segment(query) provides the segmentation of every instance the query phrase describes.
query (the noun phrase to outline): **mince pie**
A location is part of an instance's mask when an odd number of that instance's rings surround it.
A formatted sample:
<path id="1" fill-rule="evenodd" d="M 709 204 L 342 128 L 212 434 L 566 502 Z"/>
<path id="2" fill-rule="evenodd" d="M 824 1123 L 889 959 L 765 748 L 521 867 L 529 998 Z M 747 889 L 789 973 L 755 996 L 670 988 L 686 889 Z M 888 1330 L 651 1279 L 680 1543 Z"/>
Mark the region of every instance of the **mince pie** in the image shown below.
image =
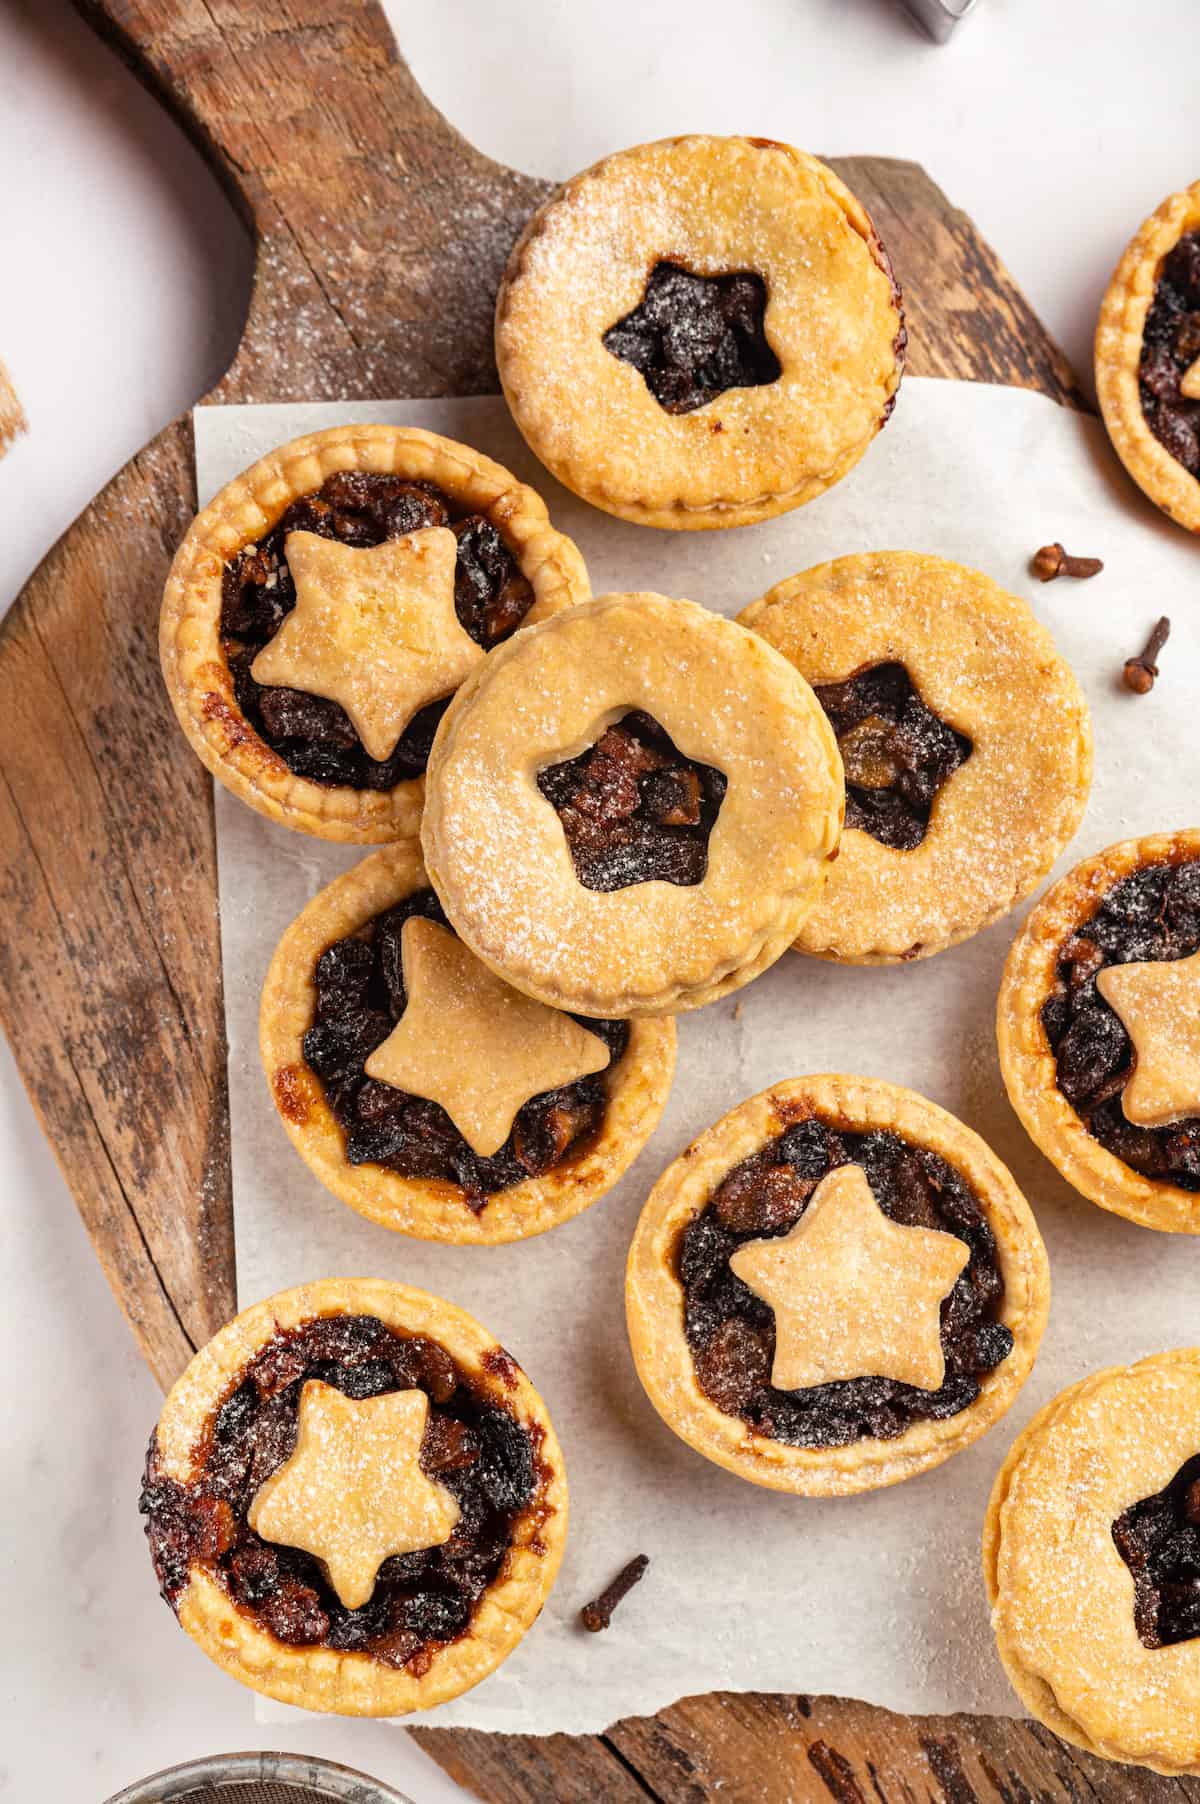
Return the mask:
<path id="1" fill-rule="evenodd" d="M 846 556 L 781 583 L 738 617 L 781 651 L 813 687 L 837 737 L 845 771 L 846 819 L 838 860 L 795 942 L 799 951 L 851 963 L 886 963 L 928 956 L 965 939 L 1013 908 L 1045 874 L 1080 824 L 1093 769 L 1090 718 L 1079 684 L 1026 604 L 975 571 L 937 557 L 904 551 Z"/>
<path id="2" fill-rule="evenodd" d="M 847 1494 L 887 1486 L 933 1466 L 975 1440 L 1009 1408 L 1032 1368 L 1049 1308 L 1046 1254 L 1031 1211 L 1006 1168 L 975 1133 L 919 1095 L 878 1080 L 828 1075 L 783 1082 L 740 1105 L 697 1139 L 659 1179 L 638 1222 L 627 1266 L 627 1319 L 635 1363 L 648 1396 L 669 1427 L 704 1456 L 753 1483 L 803 1495 Z"/>
<path id="3" fill-rule="evenodd" d="M 326 1280 L 282 1293 L 241 1313 L 198 1353 L 170 1393 L 151 1441 L 140 1505 L 159 1587 L 189 1635 L 225 1671 L 267 1697 L 309 1709 L 361 1716 L 396 1716 L 454 1698 L 496 1669 L 535 1620 L 554 1582 L 567 1534 L 567 1487 L 560 1450 L 544 1404 L 518 1364 L 474 1319 L 439 1297 L 379 1280 Z"/>
<path id="4" fill-rule="evenodd" d="M 1038 1413 L 1014 1444 L 994 1484 L 985 1525 L 982 1560 L 1000 1658 L 1024 1706 L 1058 1736 L 1102 1758 L 1140 1764 L 1169 1775 L 1200 1774 L 1200 1350 L 1184 1348 L 1097 1373 L 1069 1387 Z"/>
<path id="5" fill-rule="evenodd" d="M 1098 398 L 1109 435 L 1128 472 L 1156 505 L 1187 529 L 1200 532 L 1200 181 L 1166 199 L 1129 244 L 1104 295 L 1096 333 L 1095 363 Z"/>
<path id="6" fill-rule="evenodd" d="M 322 838 L 360 843 L 388 841 L 416 829 L 430 744 L 451 694 L 492 648 L 517 630 L 588 596 L 587 574 L 574 544 L 552 528 L 540 497 L 474 449 L 414 428 L 348 424 L 284 444 L 220 491 L 189 528 L 168 577 L 161 617 L 161 656 L 167 687 L 181 724 L 202 761 L 231 790 L 267 817 Z"/>
<path id="7" fill-rule="evenodd" d="M 503 645 L 467 680 L 444 719 L 431 756 L 422 837 L 426 868 L 450 922 L 473 951 L 510 983 L 549 1005 L 603 1018 L 666 1013 L 699 1006 L 746 983 L 782 954 L 811 906 L 839 840 L 842 806 L 841 767 L 831 729 L 807 685 L 765 641 L 693 603 L 644 594 L 617 594 L 566 611 Z"/>
<path id="8" fill-rule="evenodd" d="M 1047 892 L 1028 918 L 1009 954 L 998 1001 L 997 1026 L 1002 1073 L 1014 1108 L 1033 1139 L 1073 1187 L 1092 1202 L 1144 1225 L 1175 1232 L 1200 1233 L 1200 829 L 1122 842 L 1075 867 Z"/>
<path id="9" fill-rule="evenodd" d="M 678 530 L 736 526 L 786 512 L 831 487 L 857 462 L 891 413 L 901 376 L 906 338 L 901 298 L 887 254 L 865 209 L 826 165 L 796 149 L 767 139 L 694 135 L 643 145 L 609 157 L 560 188 L 533 217 L 513 252 L 497 298 L 496 353 L 501 381 L 515 420 L 533 450 L 558 479 L 592 504 L 637 523 Z"/>
<path id="10" fill-rule="evenodd" d="M 316 1176 L 345 1203 L 383 1225 L 423 1239 L 480 1244 L 527 1238 L 577 1214 L 607 1192 L 632 1162 L 655 1128 L 670 1089 L 675 1055 L 674 1022 L 597 1019 L 560 1013 L 514 990 L 477 959 L 453 932 L 425 875 L 415 841 L 403 841 L 375 852 L 326 887 L 308 904 L 280 940 L 264 986 L 260 1026 L 262 1055 L 273 1098 L 288 1135 Z"/>

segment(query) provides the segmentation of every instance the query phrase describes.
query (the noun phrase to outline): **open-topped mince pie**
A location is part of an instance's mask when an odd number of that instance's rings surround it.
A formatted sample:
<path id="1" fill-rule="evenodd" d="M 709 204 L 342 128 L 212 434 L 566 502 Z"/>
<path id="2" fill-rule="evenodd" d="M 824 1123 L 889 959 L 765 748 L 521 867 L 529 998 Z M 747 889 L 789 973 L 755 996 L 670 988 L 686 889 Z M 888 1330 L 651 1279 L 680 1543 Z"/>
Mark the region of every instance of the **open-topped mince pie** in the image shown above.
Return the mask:
<path id="1" fill-rule="evenodd" d="M 194 520 L 174 560 L 161 611 L 161 656 L 167 688 L 183 729 L 203 762 L 232 791 L 269 818 L 323 838 L 361 843 L 388 841 L 416 829 L 430 744 L 449 697 L 491 648 L 518 630 L 588 596 L 587 574 L 575 545 L 551 527 L 542 499 L 503 468 L 468 447 L 409 426 L 346 425 L 284 444 L 225 487 Z"/>
<path id="2" fill-rule="evenodd" d="M 260 1026 L 262 1055 L 273 1098 L 290 1139 L 318 1178 L 340 1199 L 376 1222 L 419 1238 L 465 1243 L 492 1243 L 527 1238 L 575 1215 L 606 1193 L 631 1163 L 655 1128 L 669 1092 L 675 1057 L 675 1027 L 670 1020 L 631 1022 L 561 1014 L 512 989 L 477 959 L 453 932 L 427 879 L 414 841 L 382 848 L 327 886 L 303 910 L 279 942 L 264 986 Z"/>
<path id="3" fill-rule="evenodd" d="M 448 918 L 471 949 L 510 983 L 550 1006 L 607 1017 L 675 1012 L 701 1005 L 746 983 L 782 954 L 812 904 L 838 843 L 843 801 L 841 766 L 832 732 L 810 689 L 781 656 L 756 635 L 691 603 L 648 594 L 616 594 L 561 613 L 503 645 L 467 680 L 441 725 L 431 756 L 422 837 L 426 868 Z"/>
<path id="4" fill-rule="evenodd" d="M 1103 298 L 1094 344 L 1097 393 L 1109 435 L 1128 472 L 1156 505 L 1191 532 L 1200 531 L 1200 181 L 1166 199 L 1142 226 L 1125 251 Z"/>
<path id="5" fill-rule="evenodd" d="M 797 938 L 797 950 L 850 963 L 887 963 L 928 956 L 967 938 L 1011 909 L 1039 882 L 1079 826 L 1091 784 L 1092 748 L 1089 712 L 1078 683 L 1027 605 L 975 571 L 937 557 L 909 552 L 880 552 L 840 558 L 782 582 L 738 617 L 785 655 L 812 686 L 835 731 L 845 770 L 847 819 L 837 862 Z"/>
<path id="6" fill-rule="evenodd" d="M 158 1583 L 185 1630 L 218 1665 L 252 1689 L 288 1704 L 349 1715 L 396 1715 L 438 1704 L 468 1689 L 500 1665 L 535 1620 L 554 1582 L 567 1534 L 567 1488 L 561 1453 L 543 1402 L 515 1360 L 470 1315 L 427 1293 L 378 1280 L 327 1280 L 285 1292 L 244 1311 L 199 1352 L 169 1394 L 150 1445 L 140 1504 Z"/>
<path id="7" fill-rule="evenodd" d="M 1032 1138 L 1072 1186 L 1089 1200 L 1141 1224 L 1174 1232 L 1200 1233 L 1200 829 L 1121 842 L 1078 865 L 1049 890 L 1032 912 L 1010 951 L 998 1000 L 997 1027 L 1002 1072 L 1013 1106 Z"/>
<path id="8" fill-rule="evenodd" d="M 1138 1763 L 1168 1775 L 1200 1774 L 1200 1349 L 1159 1353 L 1130 1366 L 1103 1370 L 1069 1387 L 1043 1409 L 1016 1440 L 994 1484 L 985 1525 L 982 1560 L 998 1648 L 1007 1675 L 1028 1710 L 1062 1739 L 1106 1759 Z"/>
<path id="9" fill-rule="evenodd" d="M 627 1265 L 627 1319 L 635 1363 L 649 1398 L 668 1426 L 709 1459 L 756 1484 L 804 1495 L 846 1494 L 887 1486 L 929 1468 L 974 1441 L 1008 1409 L 1032 1368 L 1048 1310 L 1050 1275 L 1033 1215 L 1007 1170 L 975 1133 L 917 1094 L 877 1080 L 828 1075 L 783 1082 L 738 1106 L 690 1145 L 658 1181 L 638 1222 Z"/>
<path id="10" fill-rule="evenodd" d="M 833 485 L 857 462 L 891 413 L 901 376 L 906 338 L 901 298 L 886 252 L 863 206 L 826 165 L 790 146 L 767 139 L 694 135 L 647 144 L 613 155 L 565 184 L 533 217 L 513 252 L 496 303 L 496 351 L 501 381 L 516 422 L 536 454 L 561 481 L 591 503 L 634 522 L 675 529 L 728 527 L 759 520 L 803 504 Z"/>

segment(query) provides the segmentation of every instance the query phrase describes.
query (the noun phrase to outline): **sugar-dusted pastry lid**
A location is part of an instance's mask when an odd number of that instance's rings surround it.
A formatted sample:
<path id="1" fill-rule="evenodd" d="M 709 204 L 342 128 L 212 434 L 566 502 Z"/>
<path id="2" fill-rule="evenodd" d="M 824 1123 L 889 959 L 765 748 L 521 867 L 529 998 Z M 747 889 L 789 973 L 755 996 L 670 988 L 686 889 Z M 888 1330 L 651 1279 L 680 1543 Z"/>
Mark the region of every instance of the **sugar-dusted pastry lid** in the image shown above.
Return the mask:
<path id="1" fill-rule="evenodd" d="M 1031 1210 L 1006 1168 L 977 1135 L 942 1109 L 909 1090 L 874 1079 L 828 1074 L 781 1082 L 736 1107 L 696 1139 L 660 1178 L 641 1213 L 625 1270 L 627 1325 L 637 1371 L 651 1402 L 670 1428 L 703 1456 L 757 1485 L 807 1496 L 846 1495 L 892 1485 L 936 1465 L 979 1438 L 1010 1407 L 1033 1366 L 1049 1310 L 1050 1282 L 1045 1251 Z M 994 1235 L 1006 1295 L 998 1318 L 1013 1333 L 1013 1351 L 980 1379 L 980 1396 L 968 1408 L 942 1421 L 918 1421 L 892 1440 L 865 1438 L 838 1448 L 800 1448 L 756 1434 L 739 1418 L 721 1411 L 701 1389 L 684 1329 L 682 1291 L 675 1265 L 680 1238 L 730 1170 L 810 1113 L 844 1123 L 851 1132 L 890 1131 L 941 1156 L 963 1176 L 984 1209 Z"/>
<path id="2" fill-rule="evenodd" d="M 1127 471 L 1155 504 L 1177 522 L 1193 532 L 1200 531 L 1200 483 L 1152 434 L 1142 411 L 1138 376 L 1146 317 L 1153 300 L 1163 261 L 1183 236 L 1200 227 L 1200 185 L 1200 181 L 1167 198 L 1142 225 L 1123 253 L 1103 298 L 1096 329 L 1094 351 L 1097 394 L 1103 418 L 1113 444 Z"/>
<path id="3" fill-rule="evenodd" d="M 1088 1200 L 1140 1224 L 1172 1232 L 1200 1234 L 1200 1193 L 1143 1176 L 1101 1145 L 1058 1087 L 1056 1060 L 1041 1019 L 1041 1009 L 1054 986 L 1059 952 L 1075 931 L 1092 917 L 1113 885 L 1146 865 L 1200 856 L 1200 828 L 1123 841 L 1078 864 L 1048 890 L 1028 916 L 1008 954 L 997 1002 L 996 1027 L 1001 1069 L 1010 1102 L 1032 1139 L 1068 1182 Z"/>
<path id="4" fill-rule="evenodd" d="M 185 1484 L 195 1476 L 205 1437 L 216 1411 L 245 1368 L 276 1333 L 325 1314 L 370 1314 L 401 1333 L 427 1336 L 445 1347 L 473 1384 L 537 1433 L 541 1476 L 536 1500 L 515 1520 L 512 1545 L 496 1580 L 486 1589 L 462 1638 L 438 1649 L 424 1675 L 383 1665 L 366 1654 L 286 1645 L 256 1625 L 206 1569 L 194 1562 L 176 1609 L 181 1625 L 218 1666 L 264 1696 L 312 1710 L 359 1716 L 393 1716 L 427 1708 L 461 1694 L 492 1672 L 514 1648 L 537 1617 L 554 1583 L 565 1545 L 569 1504 L 562 1454 L 542 1398 L 510 1355 L 498 1360 L 496 1339 L 471 1316 L 444 1300 L 400 1284 L 371 1279 L 329 1279 L 285 1291 L 242 1312 L 199 1351 L 166 1399 L 155 1437 L 161 1474 Z"/>
<path id="5" fill-rule="evenodd" d="M 800 928 L 796 950 L 848 963 L 881 964 L 928 956 L 964 940 L 1009 911 L 1038 884 L 1080 825 L 1092 775 L 1092 736 L 1088 707 L 1075 677 L 1026 603 L 974 570 L 928 554 L 886 551 L 844 557 L 789 578 L 743 611 L 738 620 L 771 642 L 814 685 L 842 682 L 867 666 L 901 662 L 923 701 L 943 721 L 972 740 L 972 753 L 936 795 L 925 839 L 913 850 L 895 850 L 858 828 L 847 828 L 826 885 Z"/>
<path id="6" fill-rule="evenodd" d="M 294 1146 L 319 1180 L 346 1204 L 381 1225 L 418 1238 L 462 1244 L 491 1244 L 528 1238 L 573 1217 L 603 1196 L 625 1172 L 656 1127 L 669 1093 L 675 1064 L 676 1034 L 672 1019 L 633 1021 L 627 1051 L 604 1078 L 609 1098 L 603 1122 L 583 1151 L 553 1169 L 493 1195 L 478 1215 L 467 1206 L 458 1187 L 441 1180 L 405 1177 L 376 1165 L 351 1166 L 346 1158 L 344 1133 L 303 1053 L 303 1037 L 315 1019 L 315 962 L 330 944 L 361 929 L 369 920 L 428 883 L 416 840 L 404 840 L 371 854 L 320 891 L 283 934 L 268 970 L 260 1011 L 260 1045 L 265 1071 L 280 1118 Z"/>
<path id="7" fill-rule="evenodd" d="M 1134 1627 L 1134 1582 L 1112 1539 L 1112 1523 L 1131 1505 L 1162 1490 L 1200 1445 L 1200 1349 L 1186 1349 L 1154 1355 L 1128 1367 L 1110 1367 L 1067 1388 L 1041 1410 L 1014 1443 L 994 1483 L 983 1530 L 983 1568 L 998 1650 L 1009 1680 L 1030 1712 L 1066 1741 L 1109 1760 L 1137 1762 L 1165 1775 L 1200 1774 L 1200 1638 L 1152 1650 L 1143 1646 Z"/>
<path id="8" fill-rule="evenodd" d="M 222 569 L 235 554 L 271 531 L 291 503 L 315 491 L 335 472 L 350 470 L 396 475 L 435 485 L 457 503 L 485 516 L 500 532 L 535 594 L 526 622 L 541 620 L 589 595 L 586 571 L 575 544 L 551 526 L 542 498 L 499 465 L 469 447 L 413 427 L 349 423 L 299 438 L 276 449 L 221 489 L 193 521 L 175 557 L 165 589 L 160 620 L 160 653 L 165 683 L 179 722 L 198 756 L 227 788 L 269 819 L 324 839 L 366 844 L 390 841 L 416 829 L 425 785 L 421 777 L 405 780 L 387 793 L 323 784 L 296 775 L 246 720 L 239 707 L 221 641 Z"/>
<path id="9" fill-rule="evenodd" d="M 611 156 L 566 183 L 535 214 L 513 251 L 496 303 L 496 352 L 501 382 L 518 426 L 537 455 L 564 484 L 597 506 L 638 523 L 675 529 L 726 527 L 766 518 L 805 503 L 840 479 L 857 462 L 890 413 L 902 371 L 904 314 L 886 255 L 865 208 L 825 164 L 790 146 L 766 139 L 693 135 L 644 144 Z M 602 335 L 641 302 L 648 278 L 659 261 L 675 262 L 703 276 L 750 270 L 763 277 L 769 294 L 764 327 L 782 374 L 767 386 L 731 388 L 692 413 L 670 415 L 656 402 L 640 372 L 605 349 Z"/>
<path id="10" fill-rule="evenodd" d="M 650 594 L 613 594 L 523 631 L 495 650 L 464 685 L 443 719 L 431 752 L 422 840 L 426 867 L 448 917 L 472 950 L 514 985 L 550 1005 L 606 1017 L 674 1012 L 705 1004 L 749 981 L 785 951 L 812 903 L 838 843 L 844 800 L 840 760 L 832 732 L 812 692 L 781 656 L 757 636 L 693 603 Z M 651 713 L 686 757 L 724 771 L 729 784 L 708 843 L 708 865 L 703 881 L 688 887 L 655 880 L 604 893 L 584 888 L 576 875 L 561 823 L 536 784 L 539 769 L 581 753 L 629 709 Z"/>

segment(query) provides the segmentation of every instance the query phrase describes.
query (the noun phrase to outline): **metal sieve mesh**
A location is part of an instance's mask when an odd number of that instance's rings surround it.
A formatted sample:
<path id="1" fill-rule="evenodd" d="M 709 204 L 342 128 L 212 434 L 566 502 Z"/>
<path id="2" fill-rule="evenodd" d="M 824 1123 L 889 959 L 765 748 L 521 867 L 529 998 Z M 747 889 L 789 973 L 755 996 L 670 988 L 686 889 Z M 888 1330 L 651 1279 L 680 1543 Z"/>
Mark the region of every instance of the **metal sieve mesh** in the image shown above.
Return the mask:
<path id="1" fill-rule="evenodd" d="M 111 1798 L 107 1804 L 332 1804 L 412 1804 L 406 1796 L 366 1775 L 309 1756 L 263 1753 L 212 1756 L 151 1776 Z"/>

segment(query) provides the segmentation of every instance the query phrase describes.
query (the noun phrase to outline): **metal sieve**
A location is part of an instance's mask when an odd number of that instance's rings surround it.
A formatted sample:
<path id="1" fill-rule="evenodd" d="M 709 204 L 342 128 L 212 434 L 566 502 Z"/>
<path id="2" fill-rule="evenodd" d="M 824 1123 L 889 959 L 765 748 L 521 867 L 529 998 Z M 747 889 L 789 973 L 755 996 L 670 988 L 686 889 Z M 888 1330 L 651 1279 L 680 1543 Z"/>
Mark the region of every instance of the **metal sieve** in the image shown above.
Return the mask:
<path id="1" fill-rule="evenodd" d="M 113 1795 L 106 1804 L 170 1804 L 186 1800 L 191 1804 L 323 1804 L 332 1799 L 341 1804 L 412 1804 L 412 1800 L 392 1787 L 340 1765 L 304 1755 L 263 1752 L 211 1756 L 179 1765 L 146 1778 Z"/>

